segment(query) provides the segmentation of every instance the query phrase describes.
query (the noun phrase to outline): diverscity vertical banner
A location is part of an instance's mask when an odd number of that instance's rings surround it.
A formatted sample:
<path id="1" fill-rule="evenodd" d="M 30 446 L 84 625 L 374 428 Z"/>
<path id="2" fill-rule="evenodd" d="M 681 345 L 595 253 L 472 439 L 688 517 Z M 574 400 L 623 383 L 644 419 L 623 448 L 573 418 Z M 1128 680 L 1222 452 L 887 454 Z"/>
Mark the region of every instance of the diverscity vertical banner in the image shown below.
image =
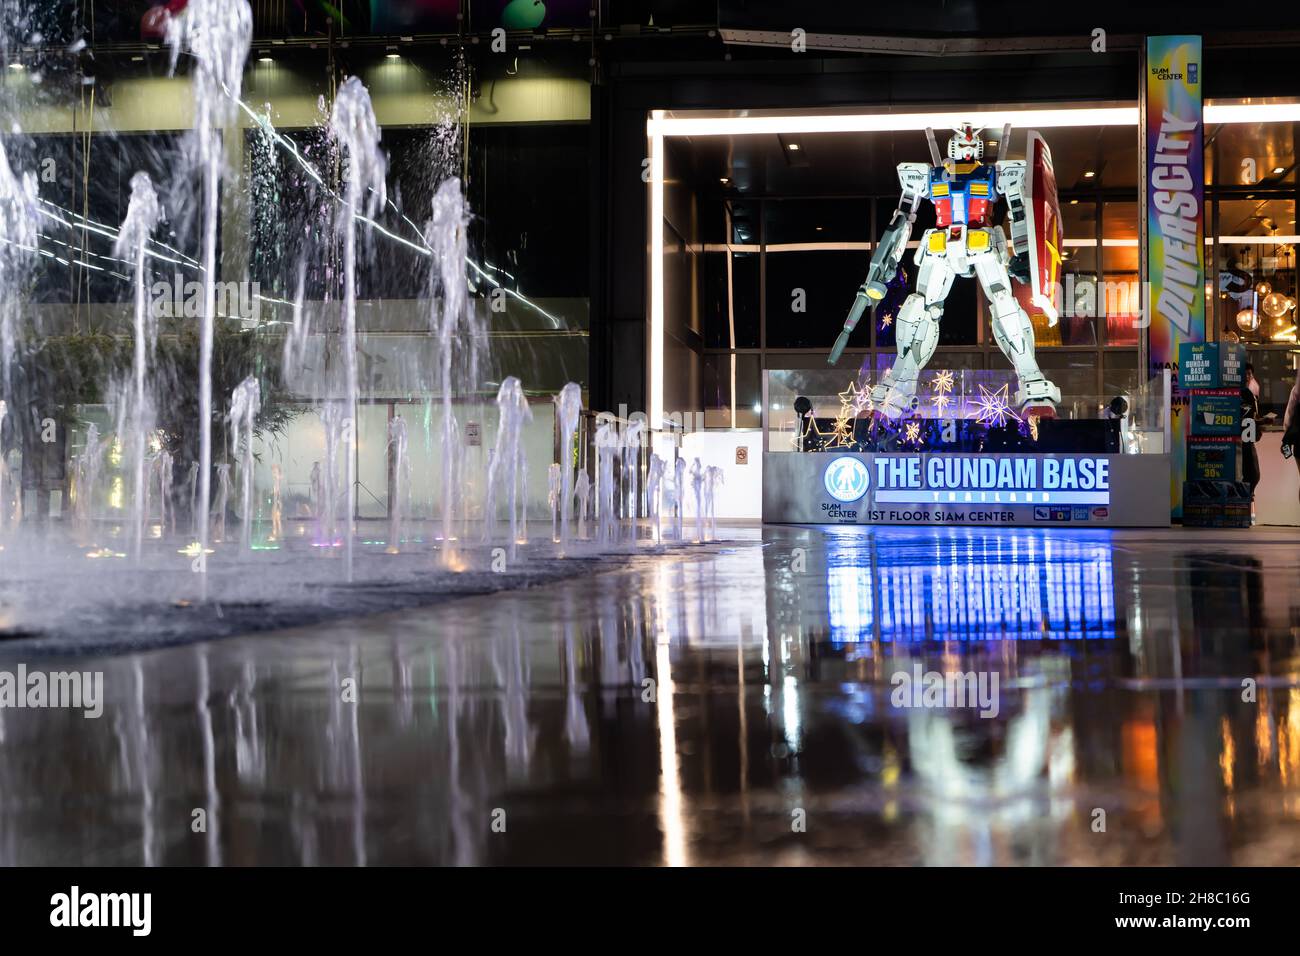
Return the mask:
<path id="1" fill-rule="evenodd" d="M 1202 108 L 1202 45 L 1200 36 L 1154 36 L 1146 38 L 1145 73 L 1142 94 L 1145 149 L 1145 244 L 1143 248 L 1149 324 L 1149 375 L 1159 375 L 1164 368 L 1176 370 L 1179 343 L 1204 341 L 1206 330 L 1205 274 L 1204 151 Z M 1186 465 L 1187 397 L 1175 386 L 1172 413 L 1172 497 L 1174 517 L 1181 516 L 1181 495 Z"/>

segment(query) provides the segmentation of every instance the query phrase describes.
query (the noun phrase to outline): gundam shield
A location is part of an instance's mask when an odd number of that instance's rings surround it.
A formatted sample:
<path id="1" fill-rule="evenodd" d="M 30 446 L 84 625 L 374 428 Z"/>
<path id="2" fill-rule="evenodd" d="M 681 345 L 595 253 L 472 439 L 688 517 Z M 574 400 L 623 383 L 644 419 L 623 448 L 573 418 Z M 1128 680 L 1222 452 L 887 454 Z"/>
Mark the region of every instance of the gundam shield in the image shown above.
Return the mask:
<path id="1" fill-rule="evenodd" d="M 1051 326 L 1055 326 L 1059 319 L 1057 300 L 1060 293 L 1063 235 L 1056 180 L 1049 147 L 1036 131 L 1028 131 L 1024 191 L 1025 218 L 1029 241 L 1029 274 L 1033 303 L 1046 315 Z"/>

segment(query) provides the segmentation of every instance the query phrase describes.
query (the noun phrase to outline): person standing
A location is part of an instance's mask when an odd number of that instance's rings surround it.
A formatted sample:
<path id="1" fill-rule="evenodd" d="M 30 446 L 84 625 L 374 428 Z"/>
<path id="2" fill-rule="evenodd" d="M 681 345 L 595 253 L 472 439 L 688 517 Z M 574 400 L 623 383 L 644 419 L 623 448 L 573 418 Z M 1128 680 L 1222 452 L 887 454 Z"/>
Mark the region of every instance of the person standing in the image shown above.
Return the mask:
<path id="1" fill-rule="evenodd" d="M 1253 365 L 1249 363 L 1245 367 L 1244 383 L 1241 389 L 1242 453 L 1242 481 L 1249 486 L 1251 503 L 1251 522 L 1255 523 L 1255 492 L 1261 477 L 1256 443 L 1260 407 L 1259 402 L 1260 385 L 1254 373 Z"/>
<path id="2" fill-rule="evenodd" d="M 1284 433 L 1282 440 L 1282 452 L 1285 457 L 1293 459 L 1300 471 L 1300 455 L 1296 455 L 1296 448 L 1300 441 L 1300 368 L 1298 366 L 1296 380 L 1290 393 L 1283 420 Z"/>

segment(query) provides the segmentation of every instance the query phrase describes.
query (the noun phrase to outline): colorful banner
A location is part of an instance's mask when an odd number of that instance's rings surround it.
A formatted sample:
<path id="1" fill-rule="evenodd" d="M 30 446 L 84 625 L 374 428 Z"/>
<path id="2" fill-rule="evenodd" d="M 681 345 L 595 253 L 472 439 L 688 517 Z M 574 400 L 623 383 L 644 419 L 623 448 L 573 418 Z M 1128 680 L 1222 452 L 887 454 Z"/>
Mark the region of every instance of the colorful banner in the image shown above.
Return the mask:
<path id="1" fill-rule="evenodd" d="M 1142 102 L 1144 115 L 1146 215 L 1145 269 L 1147 296 L 1150 374 L 1157 375 L 1165 368 L 1176 369 L 1180 344 L 1204 341 L 1206 330 L 1204 239 L 1204 135 L 1202 115 L 1202 45 L 1200 36 L 1155 36 L 1147 38 Z M 1172 412 L 1171 491 L 1174 518 L 1181 515 L 1181 490 L 1186 467 L 1187 395 L 1175 387 Z"/>

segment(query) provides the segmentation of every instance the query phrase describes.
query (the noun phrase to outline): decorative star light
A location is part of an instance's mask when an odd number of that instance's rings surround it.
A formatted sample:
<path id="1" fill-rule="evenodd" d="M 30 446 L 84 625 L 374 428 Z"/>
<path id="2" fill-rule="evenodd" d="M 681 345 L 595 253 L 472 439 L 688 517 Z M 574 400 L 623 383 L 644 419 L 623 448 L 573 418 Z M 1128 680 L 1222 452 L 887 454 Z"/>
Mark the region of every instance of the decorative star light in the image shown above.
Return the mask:
<path id="1" fill-rule="evenodd" d="M 943 418 L 947 406 L 954 401 L 948 394 L 940 393 L 933 397 L 933 403 L 938 417 Z"/>
<path id="2" fill-rule="evenodd" d="M 805 444 L 805 439 L 812 437 L 820 438 L 822 434 L 817 426 L 815 415 L 809 414 L 806 419 L 806 424 L 802 432 L 796 431 L 792 441 L 795 451 L 802 451 Z"/>
<path id="3" fill-rule="evenodd" d="M 845 409 L 860 409 L 864 401 L 868 400 L 869 390 L 864 386 L 859 386 L 856 381 L 851 381 L 847 389 L 838 394 L 842 407 L 842 415 Z"/>
<path id="4" fill-rule="evenodd" d="M 979 385 L 980 396 L 972 400 L 974 411 L 968 416 L 983 424 L 993 427 L 1002 427 L 1010 420 L 1021 421 L 1010 406 L 1009 385 L 1005 384 L 995 392 L 990 392 L 984 385 Z"/>
<path id="5" fill-rule="evenodd" d="M 852 443 L 854 436 L 854 429 L 855 419 L 845 413 L 834 419 L 833 427 L 830 436 L 829 447 L 847 446 Z"/>
<path id="6" fill-rule="evenodd" d="M 882 331 L 889 328 L 894 318 L 893 313 L 881 315 L 880 324 L 880 328 Z"/>
<path id="7" fill-rule="evenodd" d="M 905 429 L 904 441 L 919 445 L 920 437 L 920 423 L 912 421 L 906 424 Z"/>
<path id="8" fill-rule="evenodd" d="M 952 391 L 954 386 L 954 372 L 951 370 L 940 370 L 935 372 L 931 382 L 931 388 L 937 394 L 942 395 L 946 395 Z"/>

